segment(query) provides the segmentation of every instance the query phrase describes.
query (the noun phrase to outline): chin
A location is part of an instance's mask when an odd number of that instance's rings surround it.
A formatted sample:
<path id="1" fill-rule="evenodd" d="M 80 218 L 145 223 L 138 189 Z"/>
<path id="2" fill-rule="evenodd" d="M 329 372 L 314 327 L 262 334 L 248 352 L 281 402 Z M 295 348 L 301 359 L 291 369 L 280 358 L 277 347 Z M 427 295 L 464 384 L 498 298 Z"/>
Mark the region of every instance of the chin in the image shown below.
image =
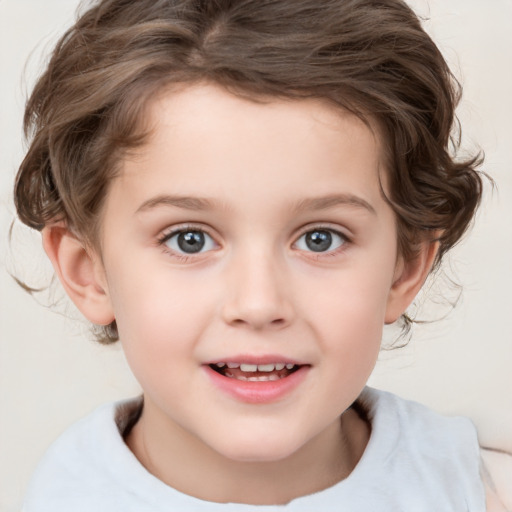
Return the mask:
<path id="1" fill-rule="evenodd" d="M 291 443 L 289 439 L 278 438 L 262 440 L 260 439 L 246 440 L 248 439 L 240 440 L 235 438 L 231 438 L 228 444 L 223 444 L 220 446 L 212 447 L 222 456 L 234 462 L 267 463 L 277 462 L 285 459 L 291 456 L 299 450 L 300 446 L 295 443 Z"/>

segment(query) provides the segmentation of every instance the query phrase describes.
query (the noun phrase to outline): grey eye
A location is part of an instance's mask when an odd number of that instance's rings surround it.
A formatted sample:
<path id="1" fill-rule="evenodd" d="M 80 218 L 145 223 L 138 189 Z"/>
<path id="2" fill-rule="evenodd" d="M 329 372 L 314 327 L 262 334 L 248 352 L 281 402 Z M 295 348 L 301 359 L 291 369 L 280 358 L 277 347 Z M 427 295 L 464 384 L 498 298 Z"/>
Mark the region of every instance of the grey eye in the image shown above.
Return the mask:
<path id="1" fill-rule="evenodd" d="M 189 254 L 193 254 L 213 249 L 215 247 L 215 243 L 211 237 L 203 231 L 195 230 L 184 230 L 172 234 L 165 243 L 168 247 L 174 251 Z"/>
<path id="2" fill-rule="evenodd" d="M 346 242 L 346 238 L 342 235 L 332 230 L 324 229 L 316 229 L 307 232 L 300 237 L 296 243 L 296 245 L 300 250 L 316 252 L 325 252 L 334 250 L 341 246 Z"/>

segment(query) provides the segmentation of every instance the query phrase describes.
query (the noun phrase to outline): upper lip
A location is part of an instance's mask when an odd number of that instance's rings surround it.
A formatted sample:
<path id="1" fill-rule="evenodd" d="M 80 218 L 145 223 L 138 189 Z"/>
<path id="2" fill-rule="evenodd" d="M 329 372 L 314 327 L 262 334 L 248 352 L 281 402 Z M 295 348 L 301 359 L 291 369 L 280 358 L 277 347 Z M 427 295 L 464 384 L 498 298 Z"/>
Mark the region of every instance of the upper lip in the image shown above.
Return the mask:
<path id="1" fill-rule="evenodd" d="M 281 363 L 286 364 L 293 364 L 299 366 L 306 364 L 297 359 L 281 355 L 267 354 L 269 355 L 241 355 L 217 358 L 203 363 L 206 365 L 214 365 L 220 363 L 227 363 L 245 364 L 260 365 Z"/>

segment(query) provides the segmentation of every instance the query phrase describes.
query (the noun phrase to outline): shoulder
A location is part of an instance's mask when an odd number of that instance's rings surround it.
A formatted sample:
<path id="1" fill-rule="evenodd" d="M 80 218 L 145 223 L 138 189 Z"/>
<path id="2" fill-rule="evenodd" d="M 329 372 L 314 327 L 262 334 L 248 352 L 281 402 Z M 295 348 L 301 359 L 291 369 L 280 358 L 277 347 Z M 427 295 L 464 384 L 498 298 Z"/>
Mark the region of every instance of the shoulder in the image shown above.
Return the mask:
<path id="1" fill-rule="evenodd" d="M 480 454 L 477 433 L 473 424 L 468 418 L 457 416 L 444 416 L 415 401 L 407 400 L 387 392 L 366 388 L 361 396 L 361 404 L 366 406 L 372 431 L 367 450 L 372 456 L 372 467 L 364 466 L 366 478 L 369 470 L 375 473 L 386 489 L 396 489 L 395 495 L 400 495 L 400 504 L 403 510 L 460 510 L 483 511 L 485 506 L 485 495 L 480 469 Z"/>
<path id="2" fill-rule="evenodd" d="M 51 469 L 57 471 L 70 470 L 70 466 L 75 467 L 96 463 L 95 458 L 98 453 L 97 448 L 110 441 L 117 431 L 114 420 L 116 404 L 105 404 L 71 426 L 53 442 L 46 452 L 37 469 L 35 475 L 36 476 L 42 471 Z"/>
<path id="3" fill-rule="evenodd" d="M 449 450 L 463 446 L 466 452 L 470 453 L 471 457 L 479 457 L 479 450 L 476 429 L 470 419 L 460 416 L 445 416 L 434 411 L 426 406 L 415 401 L 402 398 L 392 393 L 367 387 L 361 396 L 362 403 L 367 404 L 367 408 L 373 428 L 393 427 L 398 433 L 394 437 L 397 442 L 404 442 L 418 445 L 418 449 L 430 447 L 433 445 L 444 446 Z"/>
<path id="4" fill-rule="evenodd" d="M 86 509 L 93 496 L 99 497 L 107 491 L 107 487 L 114 483 L 116 471 L 122 470 L 119 458 L 130 456 L 116 423 L 116 412 L 121 404 L 112 403 L 101 406 L 89 415 L 68 428 L 48 449 L 33 475 L 24 499 L 24 508 L 26 512 L 51 510 L 55 512 L 71 508 L 76 511 Z"/>
<path id="5" fill-rule="evenodd" d="M 486 494 L 488 512 L 499 512 L 512 511 L 512 454 L 491 449 L 481 448 L 482 466 L 482 477 L 484 482 Z"/>

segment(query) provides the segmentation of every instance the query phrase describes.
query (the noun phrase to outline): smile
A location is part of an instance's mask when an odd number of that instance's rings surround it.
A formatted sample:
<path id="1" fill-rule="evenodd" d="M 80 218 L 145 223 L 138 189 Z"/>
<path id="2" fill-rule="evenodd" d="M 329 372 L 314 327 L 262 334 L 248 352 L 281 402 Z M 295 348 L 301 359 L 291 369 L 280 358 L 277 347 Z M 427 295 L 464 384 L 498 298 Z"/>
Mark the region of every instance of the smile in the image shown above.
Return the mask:
<path id="1" fill-rule="evenodd" d="M 298 370 L 301 366 L 291 363 L 279 363 L 257 364 L 253 364 L 229 362 L 220 362 L 209 365 L 213 370 L 226 377 L 242 381 L 257 382 L 277 381 L 286 377 Z"/>
<path id="2" fill-rule="evenodd" d="M 256 404 L 273 403 L 281 400 L 292 393 L 305 380 L 311 369 L 311 365 L 281 360 L 268 356 L 262 359 L 256 360 L 250 357 L 243 357 L 228 361 L 210 362 L 202 366 L 217 389 L 238 401 Z"/>

